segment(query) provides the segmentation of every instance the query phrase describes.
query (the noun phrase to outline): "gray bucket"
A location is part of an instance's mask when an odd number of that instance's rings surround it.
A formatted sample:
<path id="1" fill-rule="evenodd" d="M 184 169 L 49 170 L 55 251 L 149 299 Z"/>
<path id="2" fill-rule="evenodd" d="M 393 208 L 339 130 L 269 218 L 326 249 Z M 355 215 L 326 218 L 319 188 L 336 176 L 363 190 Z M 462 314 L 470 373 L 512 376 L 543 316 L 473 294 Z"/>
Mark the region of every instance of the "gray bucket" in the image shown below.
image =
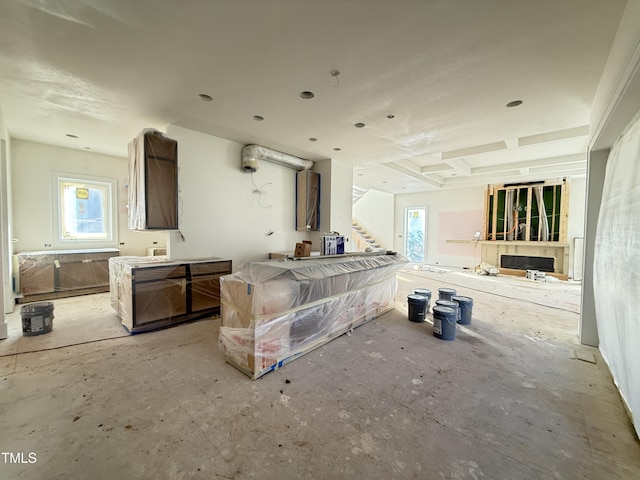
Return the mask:
<path id="1" fill-rule="evenodd" d="M 458 321 L 460 313 L 459 312 L 459 304 L 456 302 L 452 300 L 443 300 L 437 299 L 434 305 L 441 306 L 453 309 L 456 313 L 456 321 Z"/>
<path id="2" fill-rule="evenodd" d="M 451 300 L 452 295 L 453 296 L 457 294 L 456 290 L 451 288 L 439 288 L 438 291 L 439 295 L 438 299 L 441 300 Z"/>
<path id="3" fill-rule="evenodd" d="M 455 339 L 457 320 L 457 314 L 455 310 L 451 308 L 437 305 L 433 309 L 433 332 L 434 336 L 440 339 L 449 341 Z"/>
<path id="4" fill-rule="evenodd" d="M 415 294 L 422 295 L 426 297 L 427 298 L 425 314 L 429 312 L 430 304 L 432 293 L 430 290 L 423 288 L 415 288 L 413 292 Z"/>
<path id="5" fill-rule="evenodd" d="M 407 296 L 408 308 L 408 319 L 413 322 L 424 322 L 425 318 L 427 303 L 427 299 L 424 295 L 416 294 L 410 294 Z"/>
<path id="6" fill-rule="evenodd" d="M 459 305 L 459 310 L 458 323 L 462 325 L 470 325 L 472 318 L 473 298 L 462 296 L 453 296 L 452 299 L 454 301 Z"/>
<path id="7" fill-rule="evenodd" d="M 54 316 L 53 312 L 54 308 L 53 302 L 40 302 L 22 306 L 21 309 L 22 324 L 23 336 L 33 336 L 51 332 L 52 330 Z"/>

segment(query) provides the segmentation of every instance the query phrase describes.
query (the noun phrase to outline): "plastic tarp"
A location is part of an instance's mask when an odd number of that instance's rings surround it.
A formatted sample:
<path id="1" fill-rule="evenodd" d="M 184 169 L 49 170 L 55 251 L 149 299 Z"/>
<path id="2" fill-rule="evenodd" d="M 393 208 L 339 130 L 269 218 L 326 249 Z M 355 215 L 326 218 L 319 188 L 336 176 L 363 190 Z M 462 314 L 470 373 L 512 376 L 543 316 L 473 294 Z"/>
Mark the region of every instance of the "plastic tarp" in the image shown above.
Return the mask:
<path id="1" fill-rule="evenodd" d="M 158 329 L 192 319 L 208 316 L 220 307 L 219 288 L 221 275 L 231 273 L 231 261 L 217 258 L 185 260 L 170 260 L 163 256 L 140 257 L 136 256 L 123 256 L 109 259 L 110 303 L 129 332 L 136 333 Z"/>
<path id="2" fill-rule="evenodd" d="M 636 432 L 640 435 L 640 340 L 640 317 L 638 313 L 637 295 L 640 289 L 640 114 L 631 124 L 611 149 L 607 162 L 604 186 L 595 241 L 593 282 L 600 351 L 610 368 L 613 378 L 635 421 Z"/>
<path id="3" fill-rule="evenodd" d="M 256 262 L 245 264 L 241 270 L 231 275 L 221 277 L 221 323 L 219 344 L 229 362 L 253 378 L 260 376 L 393 308 L 397 287 L 396 272 L 408 262 L 403 256 L 395 254 L 361 254 L 298 260 Z"/>
<path id="4" fill-rule="evenodd" d="M 19 292 L 26 297 L 33 295 L 47 296 L 46 294 L 72 293 L 78 290 L 107 287 L 109 283 L 109 273 L 108 262 L 109 258 L 120 255 L 118 249 L 107 248 L 107 249 L 50 250 L 46 251 L 21 252 L 16 255 L 19 279 Z"/>

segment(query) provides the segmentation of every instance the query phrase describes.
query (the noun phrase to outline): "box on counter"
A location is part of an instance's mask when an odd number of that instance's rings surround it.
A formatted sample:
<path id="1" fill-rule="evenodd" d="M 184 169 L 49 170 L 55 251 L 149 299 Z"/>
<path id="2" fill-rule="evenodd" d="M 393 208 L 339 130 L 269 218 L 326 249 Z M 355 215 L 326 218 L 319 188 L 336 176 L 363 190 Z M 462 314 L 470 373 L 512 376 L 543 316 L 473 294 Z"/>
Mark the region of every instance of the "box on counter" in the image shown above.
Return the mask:
<path id="1" fill-rule="evenodd" d="M 321 255 L 331 255 L 344 254 L 344 236 L 340 235 L 325 235 L 321 237 Z"/>
<path id="2" fill-rule="evenodd" d="M 296 243 L 294 254 L 295 257 L 309 257 L 311 254 L 311 244 L 307 243 Z"/>

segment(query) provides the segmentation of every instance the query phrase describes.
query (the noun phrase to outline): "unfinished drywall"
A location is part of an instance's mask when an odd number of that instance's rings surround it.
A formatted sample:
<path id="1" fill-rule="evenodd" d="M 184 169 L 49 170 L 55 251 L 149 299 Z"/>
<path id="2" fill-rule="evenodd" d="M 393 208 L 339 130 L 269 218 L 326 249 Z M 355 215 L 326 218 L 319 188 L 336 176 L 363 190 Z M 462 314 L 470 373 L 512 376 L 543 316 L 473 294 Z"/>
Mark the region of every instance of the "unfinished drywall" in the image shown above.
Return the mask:
<path id="1" fill-rule="evenodd" d="M 370 189 L 359 198 L 353 206 L 353 217 L 359 221 L 379 242 L 391 249 L 393 248 L 394 202 L 394 195 L 376 190 Z"/>
<path id="2" fill-rule="evenodd" d="M 603 192 L 595 240 L 593 278 L 596 313 L 600 349 L 610 369 L 615 382 L 635 421 L 636 431 L 640 432 L 640 338 L 640 318 L 638 314 L 637 296 L 640 289 L 640 117 L 639 114 L 627 130 L 612 147 L 607 162 Z"/>
<path id="3" fill-rule="evenodd" d="M 179 232 L 170 232 L 168 249 L 170 257 L 176 259 L 186 259 L 216 256 L 231 259 L 235 271 L 243 262 L 267 259 L 270 252 L 294 251 L 295 243 L 307 238 L 307 233 L 295 231 L 295 191 L 296 171 L 290 168 L 264 161 L 253 175 L 243 171 L 241 164 L 243 144 L 205 134 L 173 125 L 167 127 L 167 135 L 178 141 L 179 169 Z"/>
<path id="4" fill-rule="evenodd" d="M 446 240 L 471 240 L 475 232 L 481 230 L 484 215 L 483 211 L 485 190 L 483 186 L 399 195 L 395 196 L 394 250 L 404 253 L 404 228 L 405 209 L 413 207 L 426 207 L 427 227 L 426 263 L 433 265 L 460 267 L 466 267 L 473 266 L 475 261 L 479 260 L 479 255 L 474 255 L 474 245 L 455 245 L 447 244 Z"/>
<path id="5" fill-rule="evenodd" d="M 122 255 L 146 255 L 146 247 L 166 245 L 166 234 L 162 232 L 132 232 L 127 229 L 127 207 L 128 159 L 21 140 L 11 139 L 11 172 L 13 236 L 17 240 L 13 245 L 15 253 L 26 251 L 39 251 L 51 249 L 65 249 L 115 247 L 120 249 Z M 61 172 L 70 175 L 84 175 L 117 180 L 117 241 L 108 243 L 89 242 L 59 245 L 54 234 L 53 178 L 54 172 Z"/>

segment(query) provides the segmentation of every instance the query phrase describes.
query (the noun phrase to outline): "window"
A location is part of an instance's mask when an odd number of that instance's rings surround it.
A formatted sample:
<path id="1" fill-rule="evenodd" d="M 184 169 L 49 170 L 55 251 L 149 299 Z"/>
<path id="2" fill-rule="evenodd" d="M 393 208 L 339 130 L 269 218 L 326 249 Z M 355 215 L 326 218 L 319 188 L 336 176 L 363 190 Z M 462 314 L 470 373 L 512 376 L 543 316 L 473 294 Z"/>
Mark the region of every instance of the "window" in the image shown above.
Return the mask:
<path id="1" fill-rule="evenodd" d="M 114 231 L 113 224 L 114 212 L 113 207 L 115 202 L 113 200 L 114 182 L 91 179 L 81 179 L 57 176 L 57 221 L 58 239 L 62 242 L 80 242 L 84 241 L 109 243 L 114 241 Z"/>
<path id="2" fill-rule="evenodd" d="M 426 220 L 426 212 L 424 207 L 417 207 L 415 208 L 409 208 L 405 209 L 405 256 L 410 262 L 417 263 L 425 263 L 425 258 Z"/>

